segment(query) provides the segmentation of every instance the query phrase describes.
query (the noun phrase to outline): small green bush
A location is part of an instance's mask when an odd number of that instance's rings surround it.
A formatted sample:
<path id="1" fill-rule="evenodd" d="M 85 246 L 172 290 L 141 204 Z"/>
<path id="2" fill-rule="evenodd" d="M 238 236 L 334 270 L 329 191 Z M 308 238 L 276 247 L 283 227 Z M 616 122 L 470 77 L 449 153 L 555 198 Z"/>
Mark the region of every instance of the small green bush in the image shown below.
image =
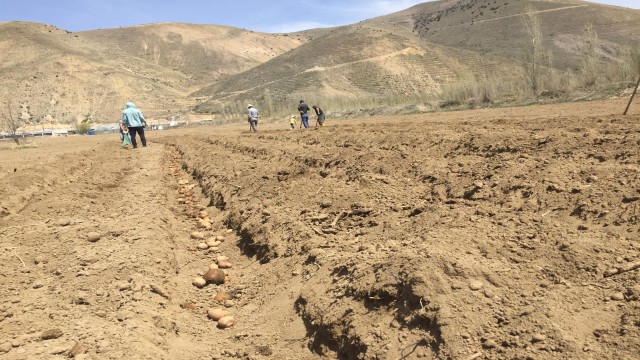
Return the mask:
<path id="1" fill-rule="evenodd" d="M 91 124 L 87 123 L 79 123 L 81 124 L 77 124 L 76 129 L 78 134 L 87 134 L 91 129 Z"/>

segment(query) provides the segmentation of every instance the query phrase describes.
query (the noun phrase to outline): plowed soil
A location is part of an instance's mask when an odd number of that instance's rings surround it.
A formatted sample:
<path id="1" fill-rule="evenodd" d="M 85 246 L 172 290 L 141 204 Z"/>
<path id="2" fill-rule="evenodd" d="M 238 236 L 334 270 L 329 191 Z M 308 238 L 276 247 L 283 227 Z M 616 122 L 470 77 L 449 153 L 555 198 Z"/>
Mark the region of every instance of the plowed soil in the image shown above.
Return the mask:
<path id="1" fill-rule="evenodd" d="M 133 150 L 120 150 L 116 135 L 35 140 L 33 148 L 0 151 L 0 359 L 323 359 L 635 359 L 640 353 L 640 115 L 619 116 L 624 101 L 614 101 L 347 120 L 328 119 L 324 129 L 288 130 L 288 122 L 259 124 L 259 133 L 249 133 L 248 126 L 226 126 L 148 133 L 149 147 Z M 225 283 L 198 288 L 191 283 L 222 255 L 230 259 Z M 235 319 L 235 325 L 222 330 L 206 316 L 208 308 L 221 308 Z"/>

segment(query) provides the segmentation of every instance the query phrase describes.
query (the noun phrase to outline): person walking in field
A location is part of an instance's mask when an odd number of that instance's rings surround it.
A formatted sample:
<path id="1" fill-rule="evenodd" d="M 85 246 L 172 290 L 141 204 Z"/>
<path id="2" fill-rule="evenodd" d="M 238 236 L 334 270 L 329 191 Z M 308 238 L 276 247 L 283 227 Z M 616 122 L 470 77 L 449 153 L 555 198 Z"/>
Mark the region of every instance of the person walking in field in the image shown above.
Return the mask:
<path id="1" fill-rule="evenodd" d="M 296 117 L 295 115 L 291 115 L 290 119 L 290 123 L 291 129 L 295 129 L 296 121 Z"/>
<path id="2" fill-rule="evenodd" d="M 321 128 L 323 125 L 325 120 L 325 116 L 323 111 L 319 106 L 315 105 L 313 105 L 312 108 L 314 109 L 317 116 L 317 118 L 316 127 L 320 126 Z"/>
<path id="3" fill-rule="evenodd" d="M 301 126 L 304 126 L 305 128 L 309 128 L 308 118 L 308 114 L 309 108 L 307 104 L 305 104 L 304 100 L 300 100 L 300 105 L 298 106 L 298 110 L 300 114 L 301 118 Z"/>
<path id="4" fill-rule="evenodd" d="M 144 129 L 147 124 L 145 118 L 139 109 L 131 102 L 127 102 L 126 107 L 123 111 L 122 124 L 128 128 L 131 139 L 132 144 L 134 149 L 137 149 L 136 132 L 140 137 L 143 147 L 147 146 L 146 138 L 144 133 Z"/>
<path id="5" fill-rule="evenodd" d="M 248 121 L 250 124 L 250 131 L 257 132 L 257 125 L 259 117 L 258 109 L 254 108 L 250 103 L 248 106 Z"/>

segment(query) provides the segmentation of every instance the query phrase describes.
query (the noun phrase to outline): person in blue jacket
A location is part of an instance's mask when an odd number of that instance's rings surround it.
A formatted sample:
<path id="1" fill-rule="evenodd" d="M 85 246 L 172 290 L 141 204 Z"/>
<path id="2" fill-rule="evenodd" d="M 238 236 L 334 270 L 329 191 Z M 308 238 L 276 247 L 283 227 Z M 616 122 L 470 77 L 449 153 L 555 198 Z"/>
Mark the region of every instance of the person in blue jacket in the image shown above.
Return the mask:
<path id="1" fill-rule="evenodd" d="M 123 124 L 129 129 L 129 134 L 131 138 L 131 142 L 134 149 L 137 148 L 136 133 L 140 136 L 140 138 L 143 147 L 146 147 L 146 138 L 144 133 L 144 129 L 146 126 L 146 119 L 138 108 L 131 102 L 127 102 L 126 107 L 123 111 L 123 115 L 122 120 Z"/>

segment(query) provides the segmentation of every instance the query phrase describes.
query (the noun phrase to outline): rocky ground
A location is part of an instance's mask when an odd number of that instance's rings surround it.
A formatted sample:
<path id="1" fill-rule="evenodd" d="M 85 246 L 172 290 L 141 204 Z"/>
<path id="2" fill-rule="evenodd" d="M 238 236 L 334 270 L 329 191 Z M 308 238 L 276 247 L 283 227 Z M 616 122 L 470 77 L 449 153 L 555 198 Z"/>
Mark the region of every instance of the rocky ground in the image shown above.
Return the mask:
<path id="1" fill-rule="evenodd" d="M 250 134 L 244 126 L 214 127 L 149 133 L 150 147 L 121 151 L 113 135 L 39 140 L 26 149 L 0 150 L 0 359 L 267 359 L 544 359 L 633 359 L 640 353 L 640 153 L 640 115 L 616 116 L 625 105 L 615 101 L 390 117 L 334 122 L 331 118 L 321 130 L 289 131 L 287 122 L 260 125 L 260 133 Z M 217 323 L 207 315 L 228 315 Z M 210 279 L 207 285 L 198 284 L 202 275 Z"/>

